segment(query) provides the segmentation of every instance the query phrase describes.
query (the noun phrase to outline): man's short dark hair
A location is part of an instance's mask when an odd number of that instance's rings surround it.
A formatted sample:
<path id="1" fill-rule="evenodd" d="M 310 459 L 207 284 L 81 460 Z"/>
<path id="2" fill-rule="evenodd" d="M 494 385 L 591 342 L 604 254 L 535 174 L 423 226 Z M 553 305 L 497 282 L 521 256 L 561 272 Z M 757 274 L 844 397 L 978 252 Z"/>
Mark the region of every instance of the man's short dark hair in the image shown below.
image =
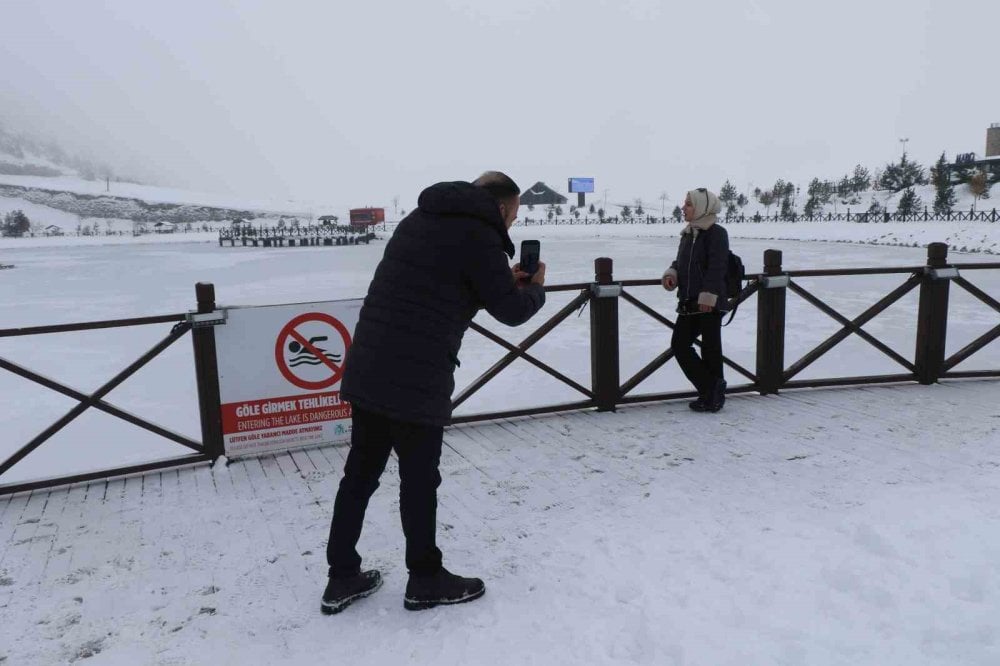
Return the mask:
<path id="1" fill-rule="evenodd" d="M 521 190 L 517 185 L 510 177 L 503 173 L 498 171 L 486 171 L 471 184 L 484 189 L 488 192 L 498 201 L 505 201 L 519 196 Z"/>

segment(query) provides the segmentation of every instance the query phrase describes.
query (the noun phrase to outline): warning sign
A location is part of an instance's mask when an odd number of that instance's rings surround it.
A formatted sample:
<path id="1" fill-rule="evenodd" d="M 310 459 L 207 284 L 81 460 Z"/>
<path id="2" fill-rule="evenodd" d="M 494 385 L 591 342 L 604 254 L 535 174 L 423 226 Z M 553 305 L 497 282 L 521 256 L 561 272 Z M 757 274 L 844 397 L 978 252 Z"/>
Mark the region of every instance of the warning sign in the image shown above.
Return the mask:
<path id="1" fill-rule="evenodd" d="M 232 457 L 302 446 L 331 443 L 350 439 L 351 407 L 340 399 L 340 383 L 362 300 L 356 300 L 274 306 L 228 308 L 226 324 L 215 327 L 222 405 L 221 417 L 226 454 Z"/>
<path id="2" fill-rule="evenodd" d="M 321 394 L 314 394 L 306 397 L 296 396 L 289 396 L 237 403 L 223 404 L 222 415 L 223 433 L 227 435 L 257 430 L 282 428 L 325 421 L 332 421 L 350 417 L 350 407 L 340 400 L 339 391 Z"/>

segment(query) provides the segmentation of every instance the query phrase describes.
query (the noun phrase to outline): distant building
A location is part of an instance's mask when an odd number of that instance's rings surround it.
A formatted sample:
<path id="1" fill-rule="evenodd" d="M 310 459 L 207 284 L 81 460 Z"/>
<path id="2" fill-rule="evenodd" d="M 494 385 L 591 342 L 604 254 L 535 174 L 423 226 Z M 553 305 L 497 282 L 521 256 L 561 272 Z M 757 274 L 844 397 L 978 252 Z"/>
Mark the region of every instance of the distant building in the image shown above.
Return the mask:
<path id="1" fill-rule="evenodd" d="M 152 225 L 154 233 L 174 233 L 175 229 L 175 225 L 173 223 L 160 221 Z"/>
<path id="2" fill-rule="evenodd" d="M 520 197 L 520 201 L 521 205 L 536 205 L 563 204 L 567 203 L 567 198 L 558 193 L 544 183 L 540 181 L 535 183 L 532 187 L 522 193 Z"/>
<path id="3" fill-rule="evenodd" d="M 321 224 L 328 225 L 332 225 L 336 226 L 339 219 L 339 217 L 334 215 L 325 215 L 317 217 Z"/>
<path id="4" fill-rule="evenodd" d="M 60 226 L 54 225 L 48 225 L 43 229 L 45 236 L 60 236 L 64 234 L 63 230 Z"/>
<path id="5" fill-rule="evenodd" d="M 366 208 L 350 209 L 349 213 L 351 226 L 356 227 L 366 227 L 385 222 L 384 208 L 376 208 L 368 207 Z"/>
<path id="6" fill-rule="evenodd" d="M 987 129 L 987 140 L 985 156 L 987 159 L 993 157 L 1000 157 L 1000 123 L 994 123 Z"/>
<path id="7" fill-rule="evenodd" d="M 952 174 L 968 174 L 973 171 L 981 170 L 989 174 L 991 182 L 1000 182 L 1000 123 L 994 123 L 987 129 L 985 157 L 980 158 L 973 152 L 958 154 L 954 163 L 948 166 Z"/>

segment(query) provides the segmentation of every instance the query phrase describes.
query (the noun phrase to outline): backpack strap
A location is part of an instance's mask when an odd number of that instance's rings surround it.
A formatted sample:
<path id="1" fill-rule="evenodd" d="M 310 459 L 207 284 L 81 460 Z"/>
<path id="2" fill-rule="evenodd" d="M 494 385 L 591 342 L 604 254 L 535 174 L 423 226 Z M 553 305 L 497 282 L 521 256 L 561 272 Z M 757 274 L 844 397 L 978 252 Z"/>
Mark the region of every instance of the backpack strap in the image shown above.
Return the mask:
<path id="1" fill-rule="evenodd" d="M 729 318 L 725 324 L 722 324 L 722 326 L 728 326 L 731 322 L 732 321 L 737 309 L 738 309 L 738 304 L 735 303 L 735 297 L 734 299 L 734 304 L 733 308 L 730 312 Z"/>

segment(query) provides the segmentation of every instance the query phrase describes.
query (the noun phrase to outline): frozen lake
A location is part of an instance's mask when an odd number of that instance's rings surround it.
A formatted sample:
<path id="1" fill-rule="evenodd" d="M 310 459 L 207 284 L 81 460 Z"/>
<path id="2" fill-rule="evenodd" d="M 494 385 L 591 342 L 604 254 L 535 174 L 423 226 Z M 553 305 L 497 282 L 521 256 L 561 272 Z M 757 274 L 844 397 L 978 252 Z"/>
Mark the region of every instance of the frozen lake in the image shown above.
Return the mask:
<path id="1" fill-rule="evenodd" d="M 213 282 L 220 305 L 255 305 L 362 297 L 385 244 L 380 241 L 369 246 L 302 248 L 221 248 L 213 243 L 4 249 L 0 258 L 17 268 L 0 273 L 5 288 L 0 308 L 0 328 L 176 313 L 195 308 L 194 283 Z M 169 325 L 0 339 L 0 356 L 84 391 L 91 392 L 167 334 Z M 105 414 L 91 409 L 5 475 L 5 482 L 181 454 L 186 450 Z M 565 229 L 514 228 L 515 244 L 526 237 L 540 237 L 550 285 L 592 280 L 594 257 L 613 257 L 616 279 L 657 278 L 675 253 L 676 238 L 602 238 L 568 237 Z M 183 339 L 107 397 L 109 402 L 195 439 L 200 439 L 190 343 Z M 786 269 L 921 265 L 927 253 L 924 249 L 830 243 L 734 239 L 733 247 L 743 258 L 749 272 L 760 271 L 764 249 L 782 249 Z M 8 436 L 0 447 L 0 456 L 9 455 L 73 406 L 75 402 L 6 372 L 0 375 L 0 394 L 7 408 L 0 422 Z M 581 399 L 579 394 L 524 361 L 517 361 L 458 410 L 462 414 Z M 533 355 L 585 386 L 590 382 L 588 312 L 571 317 L 530 350 Z M 903 275 L 804 279 L 799 283 L 847 317 L 854 317 L 904 281 Z M 664 350 L 669 341 L 669 330 L 629 304 L 621 302 L 621 374 L 623 382 Z M 844 376 L 900 372 L 902 367 L 854 335 L 796 377 Z M 786 367 L 838 330 L 840 325 L 792 293 L 788 300 Z M 1000 322 L 1000 317 L 961 289 L 952 288 L 948 353 L 953 353 Z M 904 356 L 912 359 L 915 337 L 916 289 L 864 328 Z M 753 370 L 756 308 L 754 298 L 744 304 L 724 336 L 724 352 L 740 365 Z M 470 331 L 463 346 L 457 384 L 459 391 L 505 354 L 500 347 Z M 513 331 L 482 315 L 476 321 L 518 343 L 576 294 L 555 293 L 535 320 Z M 634 394 L 687 388 L 686 381 L 672 362 L 637 387 Z M 631 289 L 640 300 L 672 318 L 675 297 L 656 287 Z M 1000 344 L 994 343 L 959 366 L 961 370 L 1000 367 Z M 1000 295 L 1000 271 L 975 271 L 965 276 L 989 294 Z M 954 262 L 988 260 L 993 258 L 952 253 Z M 730 385 L 746 383 L 740 375 L 729 369 Z"/>

